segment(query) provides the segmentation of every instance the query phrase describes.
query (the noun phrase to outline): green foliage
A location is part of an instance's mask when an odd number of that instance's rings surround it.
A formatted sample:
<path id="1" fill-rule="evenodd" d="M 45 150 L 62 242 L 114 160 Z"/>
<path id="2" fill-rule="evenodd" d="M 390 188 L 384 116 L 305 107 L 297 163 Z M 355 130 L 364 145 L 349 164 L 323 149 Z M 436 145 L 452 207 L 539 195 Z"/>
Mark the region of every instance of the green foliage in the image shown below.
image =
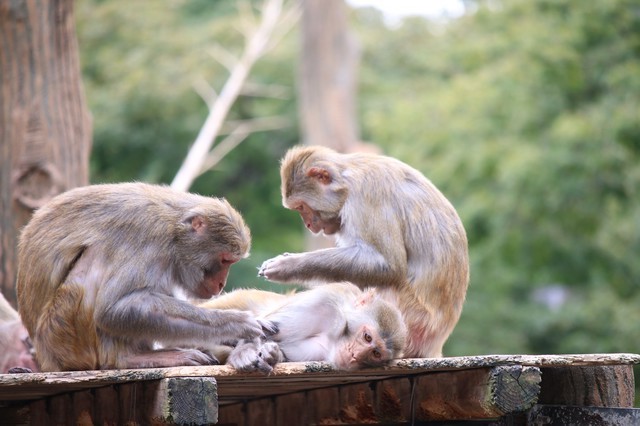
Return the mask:
<path id="1" fill-rule="evenodd" d="M 363 49 L 359 99 L 362 136 L 425 173 L 447 195 L 460 212 L 469 236 L 472 278 L 463 317 L 444 351 L 450 355 L 494 353 L 638 352 L 640 313 L 640 193 L 640 3 L 636 0 L 581 1 L 577 0 L 490 0 L 465 3 L 478 6 L 463 17 L 444 23 L 414 17 L 390 29 L 375 9 L 359 9 L 352 14 L 352 23 Z M 214 42 L 236 53 L 242 48 L 233 1 L 171 1 L 77 0 L 77 12 L 85 85 L 95 123 L 92 181 L 141 180 L 166 183 L 172 179 L 207 114 L 207 108 L 191 86 L 201 78 L 219 90 L 228 73 L 206 53 Z M 241 98 L 230 113 L 233 120 L 280 114 L 291 118 L 292 128 L 253 134 L 214 169 L 196 180 L 193 191 L 227 197 L 244 215 L 253 233 L 252 257 L 233 267 L 230 281 L 240 285 L 266 285 L 255 278 L 257 266 L 265 259 L 284 251 L 301 251 L 303 230 L 296 215 L 280 207 L 278 159 L 297 139 L 295 102 L 296 34 L 292 33 L 253 69 L 251 81 L 290 87 L 290 99 Z M 564 290 L 560 306 L 540 295 L 555 287 Z"/>

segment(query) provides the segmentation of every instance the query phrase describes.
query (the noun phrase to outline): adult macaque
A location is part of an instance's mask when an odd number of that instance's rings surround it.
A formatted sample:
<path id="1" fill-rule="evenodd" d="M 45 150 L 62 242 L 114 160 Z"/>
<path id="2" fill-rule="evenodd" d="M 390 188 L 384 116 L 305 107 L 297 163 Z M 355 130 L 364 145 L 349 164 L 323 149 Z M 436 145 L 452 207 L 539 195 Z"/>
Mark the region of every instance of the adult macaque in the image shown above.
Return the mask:
<path id="1" fill-rule="evenodd" d="M 400 308 L 408 328 L 408 338 L 405 357 L 440 357 L 444 343 L 459 319 L 468 285 L 469 271 L 466 233 L 454 208 L 438 189 L 418 171 L 395 159 L 375 154 L 341 154 L 325 147 L 295 147 L 287 153 L 281 164 L 282 196 L 284 207 L 299 211 L 306 226 L 311 232 L 337 236 L 337 247 L 296 254 L 284 254 L 264 262 L 258 274 L 272 281 L 286 283 L 304 283 L 311 287 L 320 282 L 349 281 L 361 287 L 375 286 L 382 297 Z"/>
<path id="2" fill-rule="evenodd" d="M 27 330 L 22 323 L 18 314 L 0 292 L 0 373 L 17 372 L 33 372 L 38 370 L 32 351 L 32 347 Z"/>
<path id="3" fill-rule="evenodd" d="M 252 341 L 243 341 L 229 354 L 228 363 L 240 370 L 258 369 L 268 373 L 278 360 L 295 361 L 326 361 L 343 370 L 383 365 L 400 356 L 405 343 L 406 329 L 399 310 L 379 297 L 373 288 L 363 292 L 352 284 L 338 283 L 319 287 L 302 292 L 284 295 L 258 290 L 237 290 L 221 297 L 204 302 L 201 306 L 210 309 L 236 309 L 249 310 L 257 316 L 273 324 L 279 330 L 268 338 L 268 342 Z M 282 354 L 278 354 L 273 342 L 277 343 Z"/>
<path id="4" fill-rule="evenodd" d="M 151 367 L 210 364 L 217 362 L 212 356 L 197 349 L 180 349 L 184 346 L 197 346 L 200 341 L 221 342 L 240 337 L 252 338 L 263 335 L 263 327 L 270 328 L 270 324 L 257 322 L 248 312 L 205 310 L 173 296 L 177 288 L 193 298 L 208 298 L 219 293 L 225 285 L 230 266 L 247 255 L 250 244 L 250 233 L 241 216 L 224 200 L 175 191 L 167 187 L 136 183 L 83 186 L 59 195 L 37 211 L 23 231 L 19 242 L 17 291 L 20 314 L 33 339 L 37 359 L 43 371 Z M 154 344 L 161 344 L 166 349 L 154 350 Z"/>

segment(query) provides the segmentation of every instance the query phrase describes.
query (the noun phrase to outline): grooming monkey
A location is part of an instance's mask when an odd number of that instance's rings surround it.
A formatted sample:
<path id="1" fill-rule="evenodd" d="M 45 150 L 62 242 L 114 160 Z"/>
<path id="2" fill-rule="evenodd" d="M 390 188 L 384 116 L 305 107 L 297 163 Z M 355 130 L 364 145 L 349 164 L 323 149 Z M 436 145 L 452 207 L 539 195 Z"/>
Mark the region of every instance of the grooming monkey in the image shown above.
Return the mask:
<path id="1" fill-rule="evenodd" d="M 380 295 L 400 309 L 408 329 L 405 357 L 442 357 L 442 348 L 460 316 L 469 280 L 468 250 L 465 230 L 453 206 L 433 184 L 419 172 L 398 160 L 380 155 L 363 153 L 341 154 L 323 146 L 294 147 L 287 152 L 281 163 L 282 199 L 285 207 L 299 212 L 307 228 L 315 234 L 337 235 L 337 247 L 302 253 L 290 254 L 286 253 L 264 262 L 258 274 L 271 281 L 285 283 L 305 283 L 308 287 L 324 282 L 349 281 L 361 287 L 375 286 Z"/>
<path id="2" fill-rule="evenodd" d="M 266 343 L 258 340 L 241 342 L 230 354 L 227 362 L 239 370 L 259 369 L 268 373 L 277 361 L 326 361 L 343 370 L 384 365 L 394 358 L 400 357 L 405 344 L 406 328 L 398 309 L 380 298 L 374 288 L 363 291 L 348 283 L 334 283 L 301 292 L 285 295 L 253 289 L 237 290 L 218 298 L 207 301 L 200 306 L 209 309 L 234 309 L 247 310 L 274 325 L 278 331 L 269 337 Z"/>
<path id="3" fill-rule="evenodd" d="M 240 214 L 224 200 L 175 191 L 167 187 L 136 183 L 78 187 L 56 197 L 36 212 L 21 234 L 18 250 L 17 294 L 20 314 L 33 340 L 37 359 L 43 371 L 157 367 L 212 364 L 217 362 L 211 355 L 196 349 L 181 349 L 196 346 L 203 341 L 223 342 L 241 337 L 253 338 L 272 328 L 270 324 L 258 321 L 248 313 L 234 310 L 205 310 L 174 297 L 174 289 L 181 289 L 192 298 L 211 298 L 223 289 L 231 265 L 246 256 L 250 245 L 250 233 Z M 153 350 L 155 343 L 163 345 L 167 349 Z"/>

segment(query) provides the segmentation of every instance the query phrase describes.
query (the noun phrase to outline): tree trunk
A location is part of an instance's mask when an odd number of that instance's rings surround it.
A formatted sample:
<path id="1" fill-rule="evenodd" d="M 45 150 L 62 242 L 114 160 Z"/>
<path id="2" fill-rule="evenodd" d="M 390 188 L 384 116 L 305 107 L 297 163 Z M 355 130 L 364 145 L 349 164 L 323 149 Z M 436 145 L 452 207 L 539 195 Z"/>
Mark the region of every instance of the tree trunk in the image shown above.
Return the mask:
<path id="1" fill-rule="evenodd" d="M 85 102 L 81 79 L 72 0 L 14 0 L 0 2 L 0 234 L 0 289 L 8 300 L 15 306 L 16 247 L 19 230 L 28 222 L 33 211 L 55 195 L 69 188 L 88 184 L 88 162 L 91 145 L 91 118 Z"/>
<path id="2" fill-rule="evenodd" d="M 299 82 L 299 90 L 301 127 L 304 143 L 312 145 L 324 145 L 342 152 L 352 151 L 359 140 L 356 116 L 356 100 L 357 70 L 359 59 L 359 49 L 355 40 L 348 30 L 345 0 L 302 0 L 302 51 L 300 55 Z"/>

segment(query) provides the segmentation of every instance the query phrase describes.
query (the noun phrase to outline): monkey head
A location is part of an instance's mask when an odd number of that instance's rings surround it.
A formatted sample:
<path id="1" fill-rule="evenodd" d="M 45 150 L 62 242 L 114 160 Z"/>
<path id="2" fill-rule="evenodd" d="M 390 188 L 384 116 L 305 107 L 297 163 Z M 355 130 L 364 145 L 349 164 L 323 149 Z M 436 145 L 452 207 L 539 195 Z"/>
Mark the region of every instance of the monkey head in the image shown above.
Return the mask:
<path id="1" fill-rule="evenodd" d="M 175 269 L 179 275 L 179 282 L 184 283 L 184 289 L 193 296 L 200 298 L 207 299 L 220 293 L 226 284 L 228 273 L 231 265 L 248 255 L 251 240 L 250 231 L 240 214 L 224 199 L 209 199 L 205 204 L 189 209 L 182 219 L 180 232 L 175 245 Z"/>
<path id="2" fill-rule="evenodd" d="M 324 147 L 295 147 L 288 151 L 282 161 L 281 168 L 281 188 L 283 204 L 286 208 L 298 211 L 306 227 L 314 234 L 322 232 L 327 235 L 335 234 L 341 230 L 342 223 L 340 214 L 347 197 L 347 188 L 344 181 L 339 153 Z"/>
<path id="3" fill-rule="evenodd" d="M 399 310 L 395 307 L 377 296 L 374 291 L 370 289 L 358 302 L 356 308 L 356 315 L 348 321 L 348 332 L 343 341 L 337 348 L 334 359 L 336 367 L 346 370 L 365 367 L 373 367 L 385 365 L 391 360 L 402 356 L 406 340 L 407 330 Z"/>

